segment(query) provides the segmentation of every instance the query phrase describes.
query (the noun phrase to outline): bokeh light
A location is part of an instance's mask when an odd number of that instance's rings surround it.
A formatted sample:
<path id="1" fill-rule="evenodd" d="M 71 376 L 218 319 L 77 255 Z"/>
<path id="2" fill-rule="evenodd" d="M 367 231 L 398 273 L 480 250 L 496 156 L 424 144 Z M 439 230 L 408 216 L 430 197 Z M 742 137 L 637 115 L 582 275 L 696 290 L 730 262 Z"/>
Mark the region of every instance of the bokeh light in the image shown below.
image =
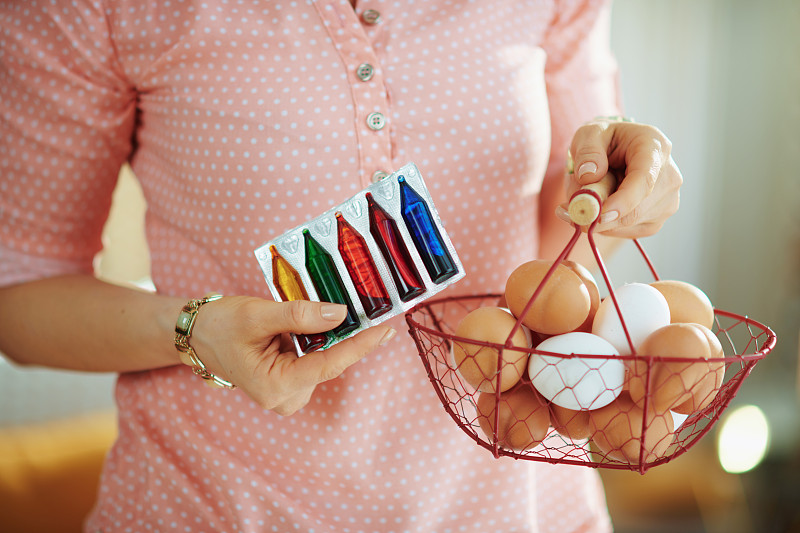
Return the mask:
<path id="1" fill-rule="evenodd" d="M 719 460 L 722 467 L 726 472 L 738 474 L 749 471 L 756 467 L 764 458 L 768 449 L 770 438 L 770 428 L 764 412 L 758 407 L 754 405 L 745 405 L 730 410 L 721 422 L 717 440 L 717 447 Z"/>

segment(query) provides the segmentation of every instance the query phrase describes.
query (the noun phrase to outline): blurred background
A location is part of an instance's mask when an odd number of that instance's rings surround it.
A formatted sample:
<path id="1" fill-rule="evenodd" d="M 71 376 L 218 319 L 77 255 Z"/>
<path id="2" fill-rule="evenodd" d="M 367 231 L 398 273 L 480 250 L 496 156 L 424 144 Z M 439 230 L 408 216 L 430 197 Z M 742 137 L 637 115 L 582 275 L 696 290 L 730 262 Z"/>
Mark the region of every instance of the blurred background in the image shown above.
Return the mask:
<path id="1" fill-rule="evenodd" d="M 619 533 L 674 532 L 743 533 L 800 532 L 800 429 L 798 385 L 800 314 L 800 168 L 792 162 L 800 151 L 800 2 L 789 0 L 751 2 L 743 0 L 659 1 L 617 0 L 614 7 L 612 43 L 622 71 L 621 82 L 626 113 L 639 121 L 658 125 L 673 142 L 674 156 L 685 178 L 680 211 L 656 236 L 641 241 L 663 278 L 685 280 L 705 289 L 717 308 L 749 316 L 773 328 L 779 341 L 774 351 L 757 365 L 711 433 L 684 455 L 643 475 L 628 472 L 603 470 L 610 509 Z M 646 273 L 634 247 L 627 247 L 609 261 L 608 267 L 616 284 L 643 279 Z M 767 449 L 762 461 L 750 470 L 738 474 L 730 472 L 750 468 L 764 442 Z M 729 453 L 745 462 L 719 461 Z M 743 419 L 745 433 L 738 433 L 737 419 Z"/>
<path id="2" fill-rule="evenodd" d="M 621 67 L 621 83 L 627 116 L 659 126 L 674 143 L 674 156 L 685 177 L 680 210 L 657 235 L 641 241 L 663 278 L 684 280 L 703 288 L 718 308 L 749 316 L 771 327 L 779 337 L 776 349 L 757 365 L 723 417 L 709 434 L 686 454 L 645 474 L 601 469 L 617 533 L 796 533 L 800 532 L 800 440 L 798 359 L 800 352 L 800 168 L 800 100 L 800 3 L 796 0 L 648 0 L 617 0 L 614 5 L 612 43 Z M 9 531 L 16 531 L 12 516 L 29 516 L 27 531 L 54 531 L 52 524 L 77 525 L 93 500 L 102 455 L 114 437 L 113 376 L 16 368 L 0 357 L 0 507 Z M 98 273 L 109 280 L 148 285 L 148 260 L 141 228 L 144 206 L 136 181 L 125 168 L 122 173 L 105 236 L 107 247 L 97 262 Z M 626 245 L 607 265 L 615 284 L 647 280 L 648 273 L 635 247 Z M 725 461 L 726 454 L 745 461 Z"/>

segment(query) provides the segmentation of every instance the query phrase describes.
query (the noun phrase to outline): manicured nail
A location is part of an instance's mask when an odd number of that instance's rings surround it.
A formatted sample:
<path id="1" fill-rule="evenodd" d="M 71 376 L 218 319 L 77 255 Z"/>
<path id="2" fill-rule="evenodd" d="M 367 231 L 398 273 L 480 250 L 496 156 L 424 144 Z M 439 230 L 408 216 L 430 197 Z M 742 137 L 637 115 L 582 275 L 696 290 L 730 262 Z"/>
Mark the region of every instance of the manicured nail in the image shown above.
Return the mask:
<path id="1" fill-rule="evenodd" d="M 384 345 L 394 338 L 396 334 L 396 330 L 392 328 L 390 328 L 384 335 L 379 342 L 379 345 L 383 346 Z"/>
<path id="2" fill-rule="evenodd" d="M 556 207 L 555 214 L 558 218 L 562 220 L 567 222 L 571 222 L 571 219 L 567 210 L 567 209 L 560 205 Z"/>
<path id="3" fill-rule="evenodd" d="M 322 318 L 328 320 L 342 320 L 346 312 L 346 306 L 338 304 L 333 304 L 329 303 L 321 306 L 320 311 Z"/>
<path id="4" fill-rule="evenodd" d="M 598 171 L 598 166 L 593 162 L 583 162 L 578 169 L 577 175 L 579 179 L 585 175 L 590 174 L 594 174 Z"/>
<path id="5" fill-rule="evenodd" d="M 614 210 L 615 211 L 609 211 L 602 214 L 601 214 L 600 218 L 600 222 L 601 224 L 611 222 L 615 220 L 619 217 L 619 212 Z"/>

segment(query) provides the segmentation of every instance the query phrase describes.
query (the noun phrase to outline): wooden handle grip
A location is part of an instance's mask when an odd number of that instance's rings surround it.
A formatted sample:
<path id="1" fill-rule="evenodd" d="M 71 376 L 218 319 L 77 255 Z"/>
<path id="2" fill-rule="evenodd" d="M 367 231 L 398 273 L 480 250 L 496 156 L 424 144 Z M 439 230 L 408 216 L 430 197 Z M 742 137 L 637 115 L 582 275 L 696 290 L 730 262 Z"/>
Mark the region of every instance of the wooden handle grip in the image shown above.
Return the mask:
<path id="1" fill-rule="evenodd" d="M 572 199 L 569 204 L 568 208 L 568 212 L 571 219 L 575 224 L 583 226 L 590 225 L 600 215 L 601 205 L 593 194 L 582 193 L 582 191 L 593 191 L 599 196 L 600 202 L 604 202 L 616 189 L 617 183 L 617 178 L 612 172 L 608 172 L 601 180 L 595 183 L 584 185 Z"/>

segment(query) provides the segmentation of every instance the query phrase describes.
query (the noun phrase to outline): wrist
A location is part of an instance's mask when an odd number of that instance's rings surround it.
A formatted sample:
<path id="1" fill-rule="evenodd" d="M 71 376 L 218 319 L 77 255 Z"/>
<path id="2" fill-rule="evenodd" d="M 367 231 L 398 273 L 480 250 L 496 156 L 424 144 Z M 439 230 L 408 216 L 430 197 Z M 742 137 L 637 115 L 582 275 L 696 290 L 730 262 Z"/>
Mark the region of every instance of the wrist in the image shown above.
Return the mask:
<path id="1" fill-rule="evenodd" d="M 236 388 L 234 384 L 212 373 L 198 355 L 191 343 L 192 333 L 199 313 L 202 307 L 211 302 L 221 299 L 223 295 L 217 294 L 211 294 L 202 298 L 189 300 L 181 309 L 176 320 L 174 330 L 174 344 L 182 363 L 192 368 L 193 372 L 204 380 L 210 386 L 232 389 Z"/>

